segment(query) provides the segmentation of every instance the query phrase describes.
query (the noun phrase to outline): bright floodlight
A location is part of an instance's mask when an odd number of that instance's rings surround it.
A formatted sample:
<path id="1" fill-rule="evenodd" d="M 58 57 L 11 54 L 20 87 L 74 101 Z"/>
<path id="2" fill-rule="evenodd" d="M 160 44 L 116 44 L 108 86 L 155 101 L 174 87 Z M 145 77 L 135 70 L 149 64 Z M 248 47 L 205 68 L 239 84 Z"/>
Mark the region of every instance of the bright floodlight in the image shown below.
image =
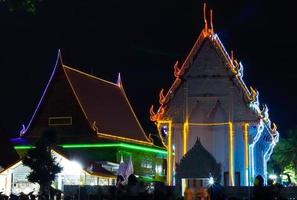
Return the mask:
<path id="1" fill-rule="evenodd" d="M 209 185 L 213 185 L 214 184 L 214 180 L 213 177 L 210 177 L 208 181 Z"/>
<path id="2" fill-rule="evenodd" d="M 67 174 L 76 175 L 81 173 L 83 168 L 82 169 L 82 165 L 76 161 L 71 161 L 65 160 L 63 167 L 63 173 Z"/>
<path id="3" fill-rule="evenodd" d="M 269 177 L 269 179 L 276 180 L 277 178 L 278 177 L 274 174 L 270 174 Z"/>

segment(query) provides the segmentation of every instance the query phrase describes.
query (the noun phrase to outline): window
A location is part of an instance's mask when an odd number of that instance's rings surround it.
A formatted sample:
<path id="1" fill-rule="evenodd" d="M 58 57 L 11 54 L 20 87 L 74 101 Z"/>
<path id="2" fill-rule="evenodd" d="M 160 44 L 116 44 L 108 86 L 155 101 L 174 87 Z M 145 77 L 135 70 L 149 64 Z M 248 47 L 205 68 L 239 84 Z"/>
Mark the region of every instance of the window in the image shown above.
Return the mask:
<path id="1" fill-rule="evenodd" d="M 67 125 L 72 125 L 72 117 L 49 117 L 48 120 L 48 125 L 51 126 Z"/>
<path id="2" fill-rule="evenodd" d="M 146 168 L 150 168 L 148 169 L 152 168 L 152 159 L 150 158 L 144 158 L 141 163 L 141 167 Z"/>

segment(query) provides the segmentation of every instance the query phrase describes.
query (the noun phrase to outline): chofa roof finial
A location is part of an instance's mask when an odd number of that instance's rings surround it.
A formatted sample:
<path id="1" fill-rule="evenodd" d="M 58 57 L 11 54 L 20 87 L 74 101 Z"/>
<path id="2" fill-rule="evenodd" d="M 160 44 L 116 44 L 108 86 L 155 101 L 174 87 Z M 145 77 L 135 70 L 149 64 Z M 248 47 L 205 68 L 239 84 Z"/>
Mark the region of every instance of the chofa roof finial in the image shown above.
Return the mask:
<path id="1" fill-rule="evenodd" d="M 210 30 L 212 34 L 214 33 L 213 22 L 213 12 L 211 8 L 210 11 Z"/>
<path id="2" fill-rule="evenodd" d="M 208 26 L 206 12 L 206 2 L 204 2 L 203 5 L 203 9 L 204 23 L 204 31 L 207 32 L 208 30 Z"/>

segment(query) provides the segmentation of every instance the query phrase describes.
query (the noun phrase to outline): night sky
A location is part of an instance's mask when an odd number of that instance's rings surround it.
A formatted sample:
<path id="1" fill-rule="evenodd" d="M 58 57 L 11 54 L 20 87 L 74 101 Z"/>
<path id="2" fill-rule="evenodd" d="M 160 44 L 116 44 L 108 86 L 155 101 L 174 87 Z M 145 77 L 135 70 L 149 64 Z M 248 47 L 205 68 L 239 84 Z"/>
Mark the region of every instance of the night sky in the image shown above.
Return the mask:
<path id="1" fill-rule="evenodd" d="M 58 49 L 61 49 L 64 64 L 111 81 L 116 81 L 117 73 L 121 72 L 123 84 L 127 94 L 136 113 L 147 132 L 154 130 L 152 124 L 149 120 L 149 107 L 153 103 L 157 106 L 159 90 L 164 87 L 166 91 L 173 81 L 173 66 L 177 59 L 182 62 L 194 43 L 203 26 L 202 0 L 102 0 L 98 1 L 80 0 L 67 1 L 63 0 L 44 0 L 39 4 L 35 15 L 21 11 L 11 12 L 4 5 L 0 5 L 0 89 L 1 93 L 0 104 L 0 123 L 12 135 L 18 133 L 22 123 L 27 124 L 48 80 L 56 59 Z M 208 1 L 208 6 L 214 9 L 214 28 L 228 52 L 233 49 L 236 58 L 243 62 L 244 70 L 244 79 L 247 85 L 258 89 L 260 93 L 260 103 L 266 103 L 270 110 L 270 117 L 278 126 L 281 135 L 286 135 L 287 130 L 296 127 L 297 97 L 295 86 L 296 76 L 295 70 L 296 66 L 297 35 L 295 17 L 296 13 L 294 1 L 285 0 L 281 1 L 256 0 L 236 1 L 227 0 L 221 1 Z"/>

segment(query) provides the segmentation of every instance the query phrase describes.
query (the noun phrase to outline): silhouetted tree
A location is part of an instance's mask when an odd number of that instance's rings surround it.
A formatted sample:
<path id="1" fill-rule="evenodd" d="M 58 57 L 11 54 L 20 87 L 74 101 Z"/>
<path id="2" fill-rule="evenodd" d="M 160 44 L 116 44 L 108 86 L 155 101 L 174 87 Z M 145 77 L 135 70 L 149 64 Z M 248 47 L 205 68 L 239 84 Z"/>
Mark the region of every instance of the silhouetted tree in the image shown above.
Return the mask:
<path id="1" fill-rule="evenodd" d="M 11 12 L 18 11 L 24 11 L 33 14 L 37 13 L 36 12 L 37 7 L 39 3 L 43 1 L 44 0 L 0 0 L 0 3 L 5 4 Z"/>
<path id="2" fill-rule="evenodd" d="M 54 160 L 56 159 L 52 156 L 51 149 L 55 142 L 56 133 L 50 130 L 43 133 L 42 137 L 38 140 L 34 148 L 30 149 L 27 154 L 22 160 L 24 165 L 30 167 L 32 171 L 30 173 L 27 178 L 30 182 L 34 183 L 38 183 L 40 186 L 40 193 L 48 195 L 51 183 L 55 179 L 55 175 L 62 171 L 62 167 Z"/>

